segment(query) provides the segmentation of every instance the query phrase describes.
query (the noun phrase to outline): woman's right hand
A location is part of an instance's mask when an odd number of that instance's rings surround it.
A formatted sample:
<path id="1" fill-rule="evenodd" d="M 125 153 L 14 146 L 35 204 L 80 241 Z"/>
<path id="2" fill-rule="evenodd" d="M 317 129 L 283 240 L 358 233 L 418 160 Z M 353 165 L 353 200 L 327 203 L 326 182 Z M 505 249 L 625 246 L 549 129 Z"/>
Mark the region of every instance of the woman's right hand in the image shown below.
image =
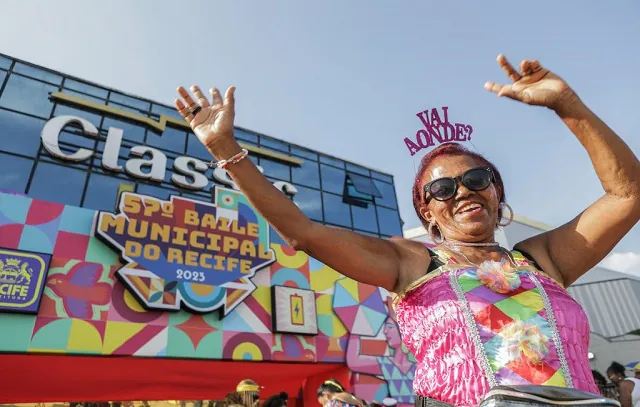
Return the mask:
<path id="1" fill-rule="evenodd" d="M 199 103 L 195 102 L 187 90 L 183 86 L 177 89 L 182 99 L 176 99 L 175 104 L 176 108 L 189 124 L 197 137 L 209 150 L 214 151 L 216 146 L 219 142 L 232 139 L 235 113 L 235 101 L 234 97 L 235 87 L 230 87 L 226 90 L 224 101 L 219 91 L 216 87 L 209 90 L 212 96 L 212 104 L 210 104 L 208 99 L 202 92 L 199 87 L 194 85 L 191 90 Z"/>

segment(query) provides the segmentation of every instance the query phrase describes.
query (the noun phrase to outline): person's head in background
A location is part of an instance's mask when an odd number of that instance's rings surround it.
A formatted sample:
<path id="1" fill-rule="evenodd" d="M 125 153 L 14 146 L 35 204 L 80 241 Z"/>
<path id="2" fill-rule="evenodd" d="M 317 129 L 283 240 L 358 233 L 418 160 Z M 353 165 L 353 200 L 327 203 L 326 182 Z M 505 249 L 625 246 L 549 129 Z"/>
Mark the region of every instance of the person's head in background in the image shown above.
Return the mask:
<path id="1" fill-rule="evenodd" d="M 251 407 L 257 404 L 259 400 L 260 390 L 263 388 L 254 381 L 250 379 L 245 379 L 238 383 L 236 388 L 236 392 L 241 396 L 243 403 L 244 407 Z"/>
<path id="2" fill-rule="evenodd" d="M 606 373 L 610 381 L 616 384 L 618 384 L 626 378 L 626 371 L 625 367 L 621 364 L 617 362 L 612 362 L 608 369 Z"/>
<path id="3" fill-rule="evenodd" d="M 324 381 L 319 387 L 317 393 L 317 398 L 319 405 L 324 406 L 329 401 L 332 395 L 343 392 L 345 391 L 344 386 L 337 380 L 332 378 Z"/>
<path id="4" fill-rule="evenodd" d="M 265 401 L 262 406 L 265 407 L 286 407 L 287 405 L 288 398 L 288 394 L 284 392 L 280 392 L 282 393 L 272 396 Z"/>
<path id="5" fill-rule="evenodd" d="M 329 400 L 323 406 L 330 407 L 364 407 L 367 405 L 362 400 L 349 393 L 345 392 L 341 392 L 339 393 L 335 393 L 328 396 Z"/>
<path id="6" fill-rule="evenodd" d="M 594 380 L 599 387 L 604 386 L 607 384 L 607 380 L 606 377 L 599 372 L 595 370 L 592 370 L 592 373 Z"/>

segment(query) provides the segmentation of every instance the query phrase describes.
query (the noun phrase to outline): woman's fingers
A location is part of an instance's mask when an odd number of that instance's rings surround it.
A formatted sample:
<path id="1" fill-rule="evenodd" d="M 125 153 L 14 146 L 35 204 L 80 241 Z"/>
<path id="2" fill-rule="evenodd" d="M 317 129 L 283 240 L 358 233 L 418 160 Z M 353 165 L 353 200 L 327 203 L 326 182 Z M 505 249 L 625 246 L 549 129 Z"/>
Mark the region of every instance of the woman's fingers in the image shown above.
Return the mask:
<path id="1" fill-rule="evenodd" d="M 192 115 L 190 110 L 184 105 L 183 101 L 179 99 L 175 99 L 174 103 L 179 113 L 189 122 L 193 121 L 194 116 Z"/>
<path id="2" fill-rule="evenodd" d="M 513 99 L 517 99 L 515 90 L 514 90 L 512 85 L 504 85 L 492 82 L 487 82 L 484 86 L 485 89 L 494 93 L 501 97 L 508 97 Z"/>
<path id="3" fill-rule="evenodd" d="M 232 86 L 227 89 L 225 96 L 224 104 L 230 106 L 228 107 L 234 108 L 235 102 L 235 93 L 236 87 Z"/>
<path id="4" fill-rule="evenodd" d="M 202 107 L 205 108 L 210 106 L 209 102 L 206 96 L 205 96 L 197 85 L 192 85 L 191 90 L 199 102 Z"/>
<path id="5" fill-rule="evenodd" d="M 178 88 L 178 92 L 182 98 L 187 108 L 192 111 L 193 110 L 197 107 L 196 103 L 194 101 L 191 97 L 189 93 L 184 87 L 181 86 Z"/>
<path id="6" fill-rule="evenodd" d="M 214 106 L 223 104 L 223 101 L 220 92 L 217 88 L 212 88 L 210 89 L 210 93 L 212 96 L 213 100 L 213 104 Z"/>
<path id="7" fill-rule="evenodd" d="M 504 55 L 500 54 L 497 59 L 497 61 L 502 70 L 506 73 L 510 80 L 511 80 L 516 83 L 519 79 L 520 81 L 521 76 L 508 61 Z"/>

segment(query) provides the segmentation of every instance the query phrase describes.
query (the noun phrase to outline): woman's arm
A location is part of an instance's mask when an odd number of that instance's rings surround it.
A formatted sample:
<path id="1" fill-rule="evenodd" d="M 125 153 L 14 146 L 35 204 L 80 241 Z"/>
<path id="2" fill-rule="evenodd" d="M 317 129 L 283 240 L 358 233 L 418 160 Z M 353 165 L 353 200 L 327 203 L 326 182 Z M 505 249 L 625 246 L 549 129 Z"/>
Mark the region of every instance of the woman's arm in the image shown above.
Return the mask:
<path id="1" fill-rule="evenodd" d="M 619 387 L 619 400 L 621 404 L 621 407 L 632 407 L 632 394 L 635 383 L 629 380 L 621 380 Z"/>
<path id="2" fill-rule="evenodd" d="M 634 226 L 640 218 L 640 162 L 624 141 L 576 97 L 559 105 L 556 111 L 558 115 L 574 134 L 587 151 L 604 191 L 604 195 L 570 222 L 553 230 L 527 240 L 520 244 L 523 250 L 530 250 L 543 269 L 556 270 L 566 287 L 601 261 Z"/>
<path id="3" fill-rule="evenodd" d="M 291 200 L 273 186 L 249 159 L 245 159 L 235 164 L 231 164 L 226 168 L 229 174 L 250 202 L 258 211 L 294 249 L 303 251 L 344 275 L 364 283 L 381 287 L 393 292 L 400 290 L 410 282 L 412 273 L 421 270 L 426 271 L 430 261 L 428 253 L 420 243 L 401 239 L 382 239 L 361 235 L 348 230 L 323 225 L 310 221 Z M 198 138 L 218 160 L 228 159 L 242 150 L 233 136 L 234 102 L 234 88 L 229 88 L 223 101 L 217 89 L 212 89 L 213 103 L 211 107 L 197 87 L 192 88 L 202 108 L 194 117 L 185 105 L 192 106 L 191 111 L 197 106 L 185 89 L 179 87 L 179 92 L 185 103 L 176 99 L 176 106 L 190 124 Z"/>
<path id="4" fill-rule="evenodd" d="M 543 269 L 567 287 L 603 259 L 640 219 L 640 162 L 626 144 L 580 100 L 564 80 L 544 68 L 536 61 L 522 61 L 519 73 L 509 64 L 503 56 L 499 56 L 497 61 L 514 83 L 509 85 L 485 84 L 486 89 L 504 96 L 532 105 L 545 106 L 555 111 L 586 149 L 604 190 L 605 194 L 569 223 L 550 231 L 518 243 L 515 247 L 530 254 Z"/>

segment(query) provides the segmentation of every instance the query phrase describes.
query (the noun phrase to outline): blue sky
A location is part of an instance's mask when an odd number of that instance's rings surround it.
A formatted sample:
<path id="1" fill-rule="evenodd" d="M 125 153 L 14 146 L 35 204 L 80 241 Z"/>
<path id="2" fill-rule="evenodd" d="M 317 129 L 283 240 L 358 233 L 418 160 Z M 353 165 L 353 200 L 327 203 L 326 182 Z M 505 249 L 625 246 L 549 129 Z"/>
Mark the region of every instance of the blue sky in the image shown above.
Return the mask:
<path id="1" fill-rule="evenodd" d="M 499 167 L 505 179 L 508 199 L 517 213 L 555 226 L 568 221 L 603 193 L 584 149 L 551 111 L 499 99 L 482 88 L 485 81 L 506 81 L 494 58 L 501 52 L 517 64 L 522 58 L 539 59 L 543 65 L 567 79 L 587 104 L 640 155 L 640 89 L 637 70 L 640 65 L 640 4 L 631 0 L 591 2 L 572 0 L 527 3 L 508 1 L 477 2 L 389 1 L 193 1 L 186 2 L 113 0 L 106 2 L 25 0 L 4 3 L 0 17 L 0 52 L 161 102 L 172 103 L 177 85 L 238 86 L 236 124 L 394 174 L 405 228 L 420 225 L 412 209 L 410 191 L 419 157 L 411 158 L 404 144 L 403 137 L 413 137 L 421 125 L 415 112 L 434 107 L 448 106 L 450 120 L 473 125 L 473 145 Z M 640 263 L 640 254 L 640 227 L 636 226 L 616 249 L 619 261 L 609 263 L 620 270 Z"/>

